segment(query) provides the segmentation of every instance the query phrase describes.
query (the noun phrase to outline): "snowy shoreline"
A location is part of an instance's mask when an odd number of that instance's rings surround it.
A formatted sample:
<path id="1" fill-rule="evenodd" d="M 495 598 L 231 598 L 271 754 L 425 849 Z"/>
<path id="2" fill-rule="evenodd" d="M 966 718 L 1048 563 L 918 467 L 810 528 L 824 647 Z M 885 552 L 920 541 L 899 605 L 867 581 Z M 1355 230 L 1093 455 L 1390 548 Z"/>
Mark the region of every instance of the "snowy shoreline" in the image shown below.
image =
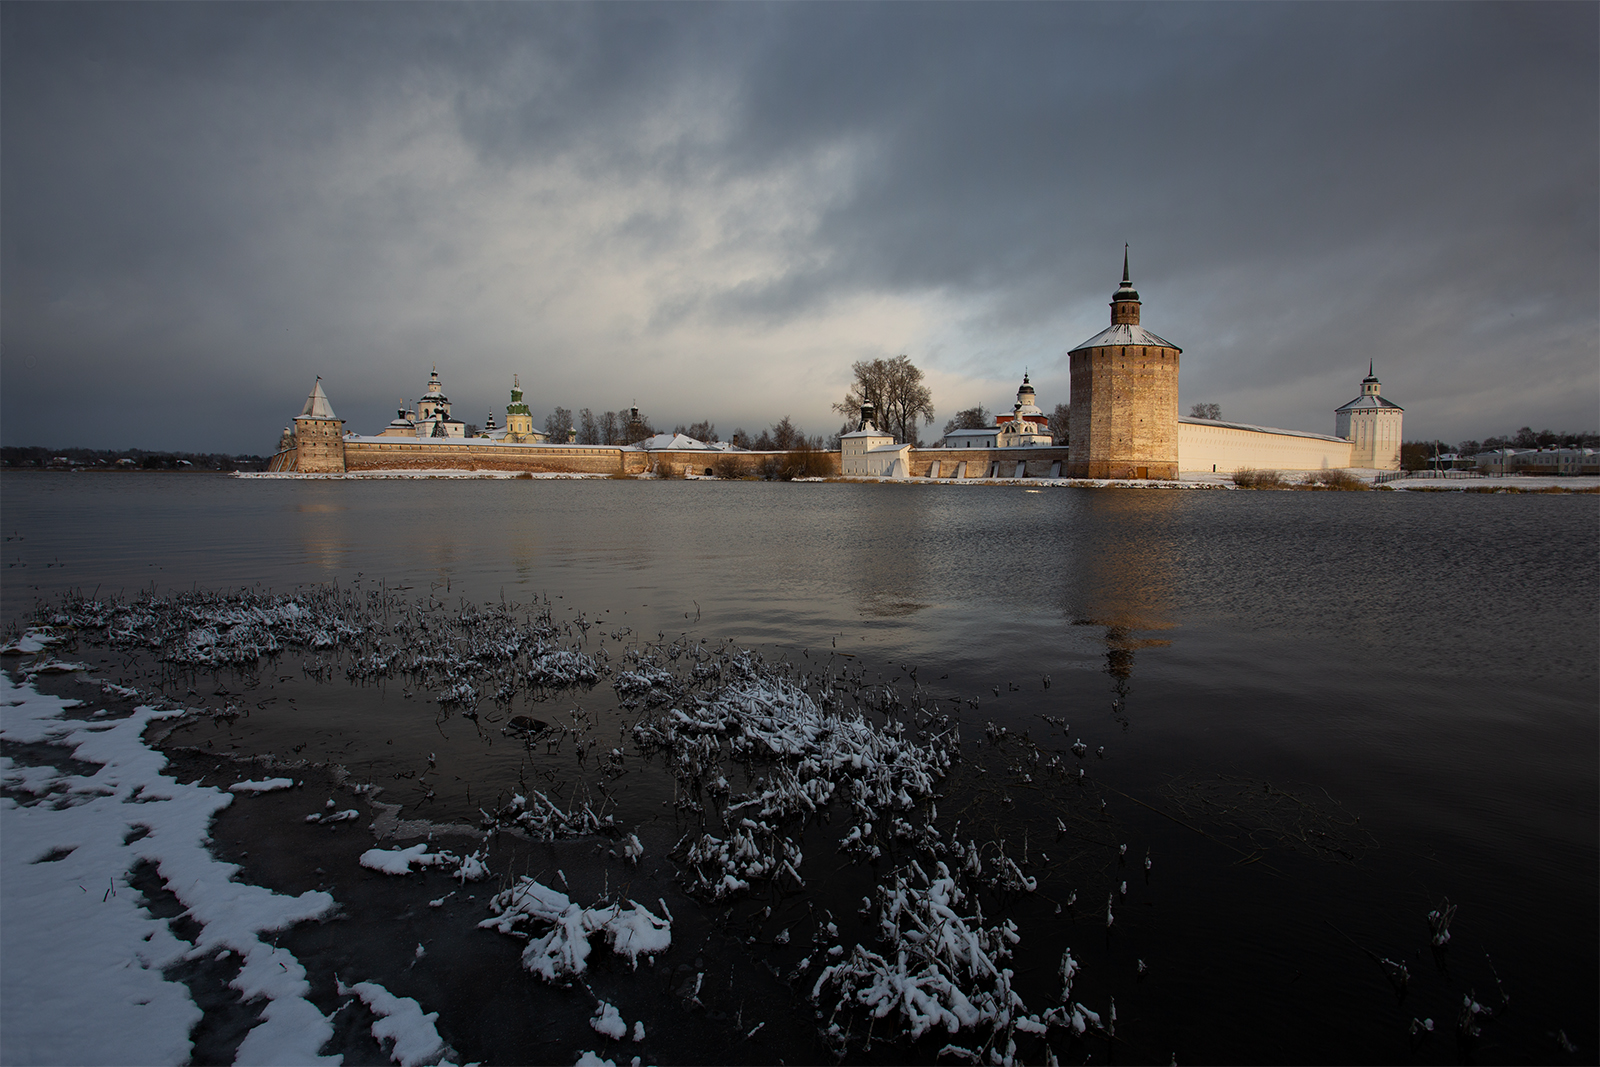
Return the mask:
<path id="1" fill-rule="evenodd" d="M 462 469 L 396 469 L 333 473 L 271 472 L 232 472 L 231 477 L 243 479 L 288 480 L 403 480 L 407 479 L 558 480 L 603 480 L 613 478 L 607 474 L 575 472 L 540 472 L 494 471 Z"/>
<path id="2" fill-rule="evenodd" d="M 874 478 L 865 477 L 793 478 L 794 482 L 819 482 L 956 486 L 1012 486 L 1038 490 L 1046 488 L 1103 488 L 1169 490 L 1238 490 L 1229 473 L 1185 472 L 1176 480 L 1052 478 Z M 1447 492 L 1514 495 L 1528 493 L 1600 493 L 1600 477 L 1526 477 L 1454 479 L 1408 478 L 1371 486 L 1377 470 L 1355 470 L 1350 472 L 1377 491 L 1414 492 Z M 616 480 L 616 475 L 573 472 L 529 472 L 458 469 L 396 469 L 332 473 L 268 472 L 233 472 L 231 476 L 240 479 L 321 480 Z M 630 476 L 627 480 L 665 480 L 649 474 Z M 722 479 L 690 475 L 685 481 L 718 481 Z M 1286 486 L 1285 491 L 1305 491 L 1303 486 Z M 1285 472 L 1291 479 L 1306 472 Z"/>
<path id="3" fill-rule="evenodd" d="M 181 713 L 141 705 L 125 716 L 73 717 L 81 703 L 46 695 L 0 671 L 0 702 L 6 707 L 0 739 L 59 752 L 67 766 L 20 765 L 9 755 L 0 760 L 8 794 L 31 794 L 35 802 L 21 803 L 7 795 L 0 806 L 7 859 L 0 872 L 5 908 L 0 961 L 0 1057 L 10 1063 L 182 1063 L 191 1056 L 190 1032 L 203 1016 L 185 987 L 162 974 L 185 961 L 240 959 L 241 964 L 230 984 L 244 1000 L 265 1000 L 260 1019 L 238 1048 L 238 1062 L 325 1062 L 318 1053 L 334 1032 L 307 997 L 305 970 L 294 956 L 262 937 L 326 915 L 336 906 L 332 896 L 314 891 L 291 898 L 233 880 L 238 868 L 213 858 L 207 848 L 209 823 L 235 796 L 211 786 L 184 785 L 164 773 L 168 760 L 142 740 L 146 726 Z M 188 943 L 148 910 L 130 874 L 151 863 L 200 930 Z M 90 1019 L 97 1025 L 63 1025 L 67 1019 Z"/>
<path id="4" fill-rule="evenodd" d="M 459 615 L 325 590 L 285 596 L 244 591 L 104 601 L 71 596 L 7 649 L 31 657 L 1 689 L 5 844 L 5 1062 L 107 1062 L 130 1056 L 119 1027 L 79 1029 L 76 1044 L 60 1041 L 60 1020 L 104 1000 L 146 1026 L 138 1062 L 184 1062 L 196 1055 L 245 1062 L 338 1062 L 350 1024 L 335 1019 L 359 999 L 374 1020 L 363 1028 L 402 1064 L 455 1062 L 455 1054 L 419 1001 L 389 993 L 390 968 L 294 950 L 326 940 L 314 927 L 337 919 L 342 929 L 440 879 L 458 887 L 426 902 L 446 924 L 431 940 L 452 941 L 475 928 L 522 940 L 520 970 L 554 988 L 588 982 L 593 938 L 638 970 L 675 945 L 673 907 L 638 881 L 647 846 L 601 804 L 527 788 L 481 812 L 486 830 L 399 821 L 376 783 L 353 783 L 343 768 L 177 743 L 185 723 L 248 720 L 250 703 L 176 709 L 126 686 L 91 681 L 92 666 L 55 658 L 86 638 L 119 650 L 150 649 L 182 673 L 245 670 L 280 651 L 342 649 L 351 681 L 407 677 L 475 724 L 478 686 L 500 678 L 555 693 L 610 677 L 632 727 L 595 769 L 597 791 L 640 759 L 667 772 L 690 830 L 675 844 L 650 827 L 651 885 L 665 877 L 698 930 L 719 910 L 800 895 L 811 917 L 792 950 L 801 960 L 781 981 L 828 1019 L 809 1039 L 840 1055 L 877 1027 L 877 1040 L 964 1040 L 967 1059 L 995 1048 L 1010 1063 L 1018 1041 L 1071 1043 L 1100 1028 L 1099 1015 L 1074 1001 L 1066 960 L 1060 1003 L 1030 1014 L 1006 964 L 1023 934 L 1014 920 L 986 920 L 979 894 L 1031 895 L 1039 884 L 1005 845 L 939 818 L 935 789 L 961 754 L 958 724 L 839 662 L 780 666 L 729 645 L 633 646 L 618 663 L 580 651 L 588 624 L 465 607 Z M 867 894 L 859 919 L 835 921 L 800 844 L 817 836 L 827 868 L 841 855 Z M 559 755 L 569 734 L 581 768 L 594 744 L 592 715 L 574 710 L 571 730 L 517 717 L 503 728 Z M 570 888 L 564 870 L 515 878 L 520 842 L 570 843 L 588 854 Z M 243 1040 L 201 1052 L 196 1040 L 216 1009 L 217 965 L 243 960 L 222 998 Z M 705 970 L 689 976 L 680 962 L 669 995 L 703 1008 Z M 616 1041 L 648 1029 L 601 1007 L 591 1029 Z M 1027 741 L 1039 777 L 1067 781 L 1067 764 Z M 105 886 L 98 927 L 60 910 L 87 907 L 91 884 Z M 448 851 L 431 840 L 460 829 L 476 851 Z M 467 885 L 494 876 L 502 889 L 481 902 Z M 165 923 L 154 899 L 170 894 L 180 912 Z M 224 812 L 232 819 L 228 849 L 215 836 Z M 392 835 L 414 843 L 354 849 Z M 650 1033 L 676 1024 L 658 1009 Z M 428 938 L 417 939 L 412 967 L 426 957 Z M 41 675 L 69 698 L 39 692 Z M 150 742 L 148 726 L 174 721 Z M 599 980 L 625 981 L 612 966 Z"/>
<path id="5" fill-rule="evenodd" d="M 1099 1057 L 1105 1043 L 1150 1040 L 1145 966 L 1163 967 L 1141 909 L 1162 902 L 1148 838 L 1122 821 L 1115 790 L 1100 738 L 1044 713 L 982 719 L 977 698 L 923 689 L 913 663 L 869 677 L 867 662 L 835 648 L 787 648 L 770 661 L 728 638 L 637 636 L 617 619 L 554 615 L 552 603 L 447 603 L 356 586 L 141 593 L 136 600 L 67 594 L 12 641 L 0 716 L 5 912 L 0 1062 L 338 1062 L 458 1062 L 792 1061 L 849 1056 L 870 1042 L 894 1043 L 907 1058 L 997 1063 Z M 1353 857 L 1367 846 L 1333 815 L 1274 844 Z M 83 1027 L 62 1041 L 62 1020 L 87 1015 L 99 1000 L 146 1027 L 137 1058 L 115 1027 Z M 317 707 L 292 707 L 343 676 L 352 688 Z M 68 907 L 113 917 L 88 927 Z M 1043 693 L 1049 675 L 1009 691 Z M 334 701 L 354 711 L 338 721 L 326 717 Z M 325 763 L 299 758 L 309 738 Z"/>

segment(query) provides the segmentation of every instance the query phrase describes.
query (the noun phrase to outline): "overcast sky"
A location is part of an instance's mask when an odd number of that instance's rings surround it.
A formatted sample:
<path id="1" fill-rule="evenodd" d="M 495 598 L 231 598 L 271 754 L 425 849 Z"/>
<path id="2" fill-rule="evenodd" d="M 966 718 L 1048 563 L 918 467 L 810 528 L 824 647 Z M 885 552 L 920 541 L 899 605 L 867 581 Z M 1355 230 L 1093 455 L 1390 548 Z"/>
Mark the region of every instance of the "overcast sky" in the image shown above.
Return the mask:
<path id="1" fill-rule="evenodd" d="M 5 4 L 0 12 L 0 430 L 4 443 L 267 453 L 319 374 L 347 429 L 376 433 L 437 365 L 457 418 L 481 423 L 519 372 L 533 410 L 640 407 L 660 428 L 709 418 L 723 436 L 789 416 L 810 433 L 834 432 L 853 361 L 905 353 L 926 372 L 942 423 L 964 406 L 1008 410 L 1026 368 L 1047 411 L 1068 397 L 1067 351 L 1106 326 L 1127 241 L 1146 326 L 1182 348 L 1182 403 L 1219 402 L 1225 419 L 1332 433 L 1334 408 L 1357 395 L 1370 358 L 1413 439 L 1600 427 L 1600 6 L 1593 4 L 578 4 Z"/>

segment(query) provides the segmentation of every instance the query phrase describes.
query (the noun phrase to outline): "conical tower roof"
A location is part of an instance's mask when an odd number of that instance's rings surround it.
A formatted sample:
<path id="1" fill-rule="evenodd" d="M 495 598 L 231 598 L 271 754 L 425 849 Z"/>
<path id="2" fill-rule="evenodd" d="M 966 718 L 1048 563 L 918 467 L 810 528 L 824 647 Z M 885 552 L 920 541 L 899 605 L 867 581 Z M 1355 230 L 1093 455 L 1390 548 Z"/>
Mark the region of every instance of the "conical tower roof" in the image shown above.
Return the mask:
<path id="1" fill-rule="evenodd" d="M 326 419 L 333 419 L 337 418 L 325 393 L 322 388 L 320 375 L 318 376 L 309 395 L 300 417 L 306 417 Z"/>

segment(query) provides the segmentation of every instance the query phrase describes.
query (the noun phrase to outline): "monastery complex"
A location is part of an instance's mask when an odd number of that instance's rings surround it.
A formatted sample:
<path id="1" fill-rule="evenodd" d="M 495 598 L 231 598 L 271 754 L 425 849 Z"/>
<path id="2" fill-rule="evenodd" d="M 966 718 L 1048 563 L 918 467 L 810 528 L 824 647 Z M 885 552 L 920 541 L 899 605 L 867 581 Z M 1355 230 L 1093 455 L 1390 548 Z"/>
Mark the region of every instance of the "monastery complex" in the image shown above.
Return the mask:
<path id="1" fill-rule="evenodd" d="M 1057 445 L 1026 374 L 1011 412 L 997 415 L 993 426 L 950 431 L 936 447 L 916 448 L 877 428 L 872 407 L 863 408 L 857 430 L 842 435 L 833 466 L 843 476 L 922 479 L 1041 478 L 1171 480 L 1186 472 L 1231 473 L 1240 469 L 1306 471 L 1351 468 L 1382 471 L 1399 470 L 1403 408 L 1384 397 L 1371 365 L 1357 397 L 1335 409 L 1332 435 L 1179 415 L 1180 348 L 1141 325 L 1141 299 L 1131 283 L 1125 249 L 1123 279 L 1111 299 L 1109 327 L 1070 350 L 1069 445 Z M 269 470 L 314 473 L 415 469 L 734 476 L 758 472 L 767 455 L 665 433 L 625 447 L 554 442 L 536 428 L 516 375 L 502 428 L 491 414 L 482 434 L 468 438 L 465 424 L 455 418 L 435 367 L 415 407 L 403 403 L 386 429 L 371 437 L 345 432 L 318 379 L 300 415 L 285 430 Z"/>

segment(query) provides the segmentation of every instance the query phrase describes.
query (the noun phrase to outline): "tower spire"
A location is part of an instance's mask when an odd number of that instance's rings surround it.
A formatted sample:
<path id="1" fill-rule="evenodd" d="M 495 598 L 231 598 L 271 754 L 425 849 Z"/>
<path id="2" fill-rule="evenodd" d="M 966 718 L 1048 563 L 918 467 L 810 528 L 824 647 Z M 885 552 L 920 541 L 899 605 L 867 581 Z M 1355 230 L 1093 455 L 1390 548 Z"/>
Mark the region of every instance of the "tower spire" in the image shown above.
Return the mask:
<path id="1" fill-rule="evenodd" d="M 1112 311 L 1111 321 L 1113 325 L 1137 325 L 1139 321 L 1139 295 L 1132 285 L 1130 278 L 1128 246 L 1125 242 L 1124 255 L 1124 274 L 1119 288 L 1113 295 L 1111 307 Z"/>

